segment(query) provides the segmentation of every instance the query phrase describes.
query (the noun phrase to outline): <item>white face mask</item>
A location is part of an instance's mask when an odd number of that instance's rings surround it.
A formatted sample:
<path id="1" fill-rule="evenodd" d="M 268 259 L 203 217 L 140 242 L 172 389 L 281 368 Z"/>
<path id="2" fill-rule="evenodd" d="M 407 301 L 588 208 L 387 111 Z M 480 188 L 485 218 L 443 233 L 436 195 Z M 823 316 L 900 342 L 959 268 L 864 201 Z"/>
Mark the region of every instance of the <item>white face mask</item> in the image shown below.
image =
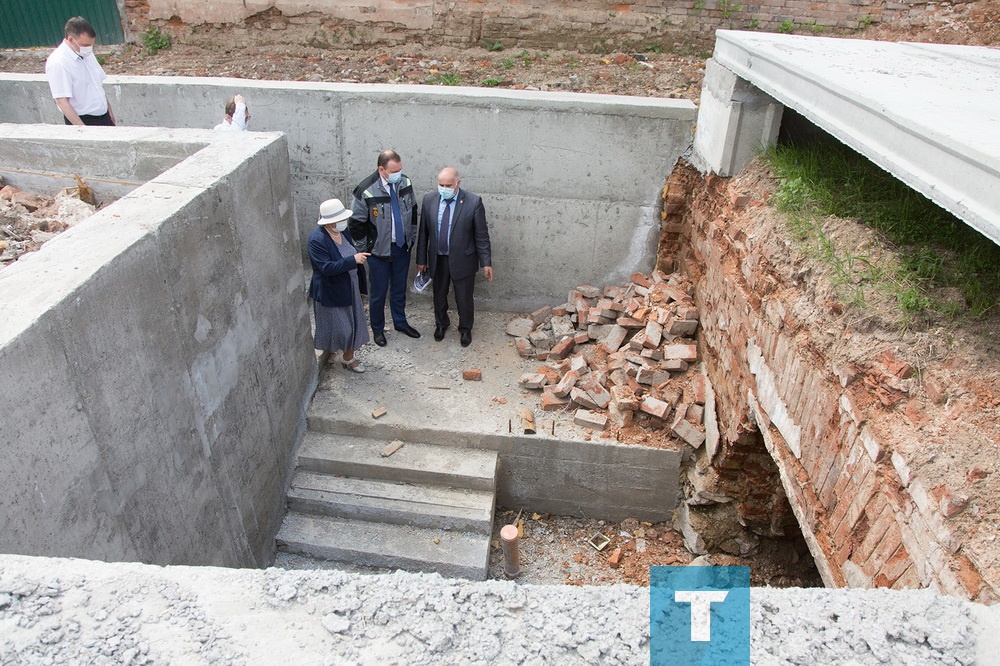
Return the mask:
<path id="1" fill-rule="evenodd" d="M 89 56 L 93 54 L 93 46 L 80 46 L 78 54 L 82 57 Z"/>
<path id="2" fill-rule="evenodd" d="M 342 232 L 346 230 L 348 225 L 347 219 L 333 224 L 333 229 L 337 232 Z"/>

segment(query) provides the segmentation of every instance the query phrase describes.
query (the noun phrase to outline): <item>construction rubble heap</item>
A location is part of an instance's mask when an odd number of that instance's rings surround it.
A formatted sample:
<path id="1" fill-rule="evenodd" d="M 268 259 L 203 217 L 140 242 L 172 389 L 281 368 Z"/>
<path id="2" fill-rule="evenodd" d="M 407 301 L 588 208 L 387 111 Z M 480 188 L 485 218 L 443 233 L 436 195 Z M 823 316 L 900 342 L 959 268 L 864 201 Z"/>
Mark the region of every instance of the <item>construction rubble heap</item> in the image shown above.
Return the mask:
<path id="1" fill-rule="evenodd" d="M 527 317 L 510 320 L 506 332 L 516 338 L 515 347 L 520 356 L 546 362 L 535 371 L 519 378 L 522 388 L 540 391 L 541 409 L 546 411 L 575 409 L 574 423 L 594 431 L 606 431 L 611 423 L 621 431 L 632 425 L 659 432 L 697 449 L 704 441 L 705 377 L 697 371 L 698 351 L 694 336 L 698 328 L 699 312 L 693 301 L 693 285 L 679 273 L 667 275 L 657 270 L 650 275 L 632 274 L 629 285 L 598 287 L 582 284 L 569 292 L 566 304 L 541 308 Z"/>

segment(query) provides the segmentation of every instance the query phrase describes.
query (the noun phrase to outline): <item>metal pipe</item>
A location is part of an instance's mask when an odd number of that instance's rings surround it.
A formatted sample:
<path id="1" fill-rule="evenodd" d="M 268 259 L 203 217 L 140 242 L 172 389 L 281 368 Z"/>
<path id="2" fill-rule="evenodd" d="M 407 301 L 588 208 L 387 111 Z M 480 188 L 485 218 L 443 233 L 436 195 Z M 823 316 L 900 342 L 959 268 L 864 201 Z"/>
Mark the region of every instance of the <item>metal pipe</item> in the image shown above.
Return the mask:
<path id="1" fill-rule="evenodd" d="M 521 574 L 518 539 L 518 529 L 516 525 L 507 525 L 500 529 L 500 537 L 504 560 L 504 574 L 509 579 L 517 578 Z"/>

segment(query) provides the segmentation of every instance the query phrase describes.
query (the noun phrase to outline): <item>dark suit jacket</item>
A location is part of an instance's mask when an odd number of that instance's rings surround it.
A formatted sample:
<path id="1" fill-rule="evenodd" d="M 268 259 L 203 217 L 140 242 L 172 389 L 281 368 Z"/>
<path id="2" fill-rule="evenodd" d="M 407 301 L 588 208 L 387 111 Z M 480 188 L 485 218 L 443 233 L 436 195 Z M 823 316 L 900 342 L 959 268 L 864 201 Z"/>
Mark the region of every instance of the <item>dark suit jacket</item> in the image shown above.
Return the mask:
<path id="1" fill-rule="evenodd" d="M 452 216 L 450 227 L 449 267 L 452 279 L 463 279 L 474 275 L 481 266 L 492 266 L 490 241 L 484 206 L 479 196 L 460 188 L 452 205 Z M 438 212 L 441 198 L 436 191 L 426 194 L 421 207 L 420 226 L 418 234 L 416 263 L 428 265 L 432 279 L 435 268 L 438 245 Z"/>
<path id="2" fill-rule="evenodd" d="M 317 226 L 309 236 L 308 245 L 308 253 L 313 269 L 308 295 L 325 307 L 343 307 L 351 305 L 354 297 L 350 276 L 350 271 L 358 267 L 353 255 L 354 251 L 352 239 L 348 231 L 342 232 L 343 238 L 353 252 L 348 257 L 342 258 L 337 246 L 327 232 L 321 227 Z"/>

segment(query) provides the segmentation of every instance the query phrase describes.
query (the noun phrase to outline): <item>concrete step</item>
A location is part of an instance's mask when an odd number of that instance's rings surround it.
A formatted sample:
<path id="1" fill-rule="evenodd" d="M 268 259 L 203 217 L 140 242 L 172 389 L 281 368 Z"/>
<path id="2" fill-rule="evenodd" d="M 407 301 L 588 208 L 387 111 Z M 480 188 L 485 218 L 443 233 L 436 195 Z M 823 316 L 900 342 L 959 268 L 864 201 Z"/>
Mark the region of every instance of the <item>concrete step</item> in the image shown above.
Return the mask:
<path id="1" fill-rule="evenodd" d="M 494 494 L 488 491 L 450 488 L 423 484 L 413 484 L 390 481 L 333 476 L 314 472 L 298 471 L 293 479 L 287 497 L 289 509 L 297 512 L 439 529 L 491 533 L 494 507 Z"/>
<path id="2" fill-rule="evenodd" d="M 404 441 L 404 446 L 389 457 L 380 456 L 390 441 L 316 432 L 311 430 L 306 433 L 298 457 L 298 468 L 305 471 L 371 479 L 443 486 L 495 492 L 498 455 L 495 451 L 439 446 Z"/>
<path id="3" fill-rule="evenodd" d="M 444 530 L 304 514 L 289 510 L 276 539 L 280 549 L 313 557 L 367 566 L 433 572 L 448 576 L 485 580 L 488 573 L 490 536 L 486 534 Z"/>

